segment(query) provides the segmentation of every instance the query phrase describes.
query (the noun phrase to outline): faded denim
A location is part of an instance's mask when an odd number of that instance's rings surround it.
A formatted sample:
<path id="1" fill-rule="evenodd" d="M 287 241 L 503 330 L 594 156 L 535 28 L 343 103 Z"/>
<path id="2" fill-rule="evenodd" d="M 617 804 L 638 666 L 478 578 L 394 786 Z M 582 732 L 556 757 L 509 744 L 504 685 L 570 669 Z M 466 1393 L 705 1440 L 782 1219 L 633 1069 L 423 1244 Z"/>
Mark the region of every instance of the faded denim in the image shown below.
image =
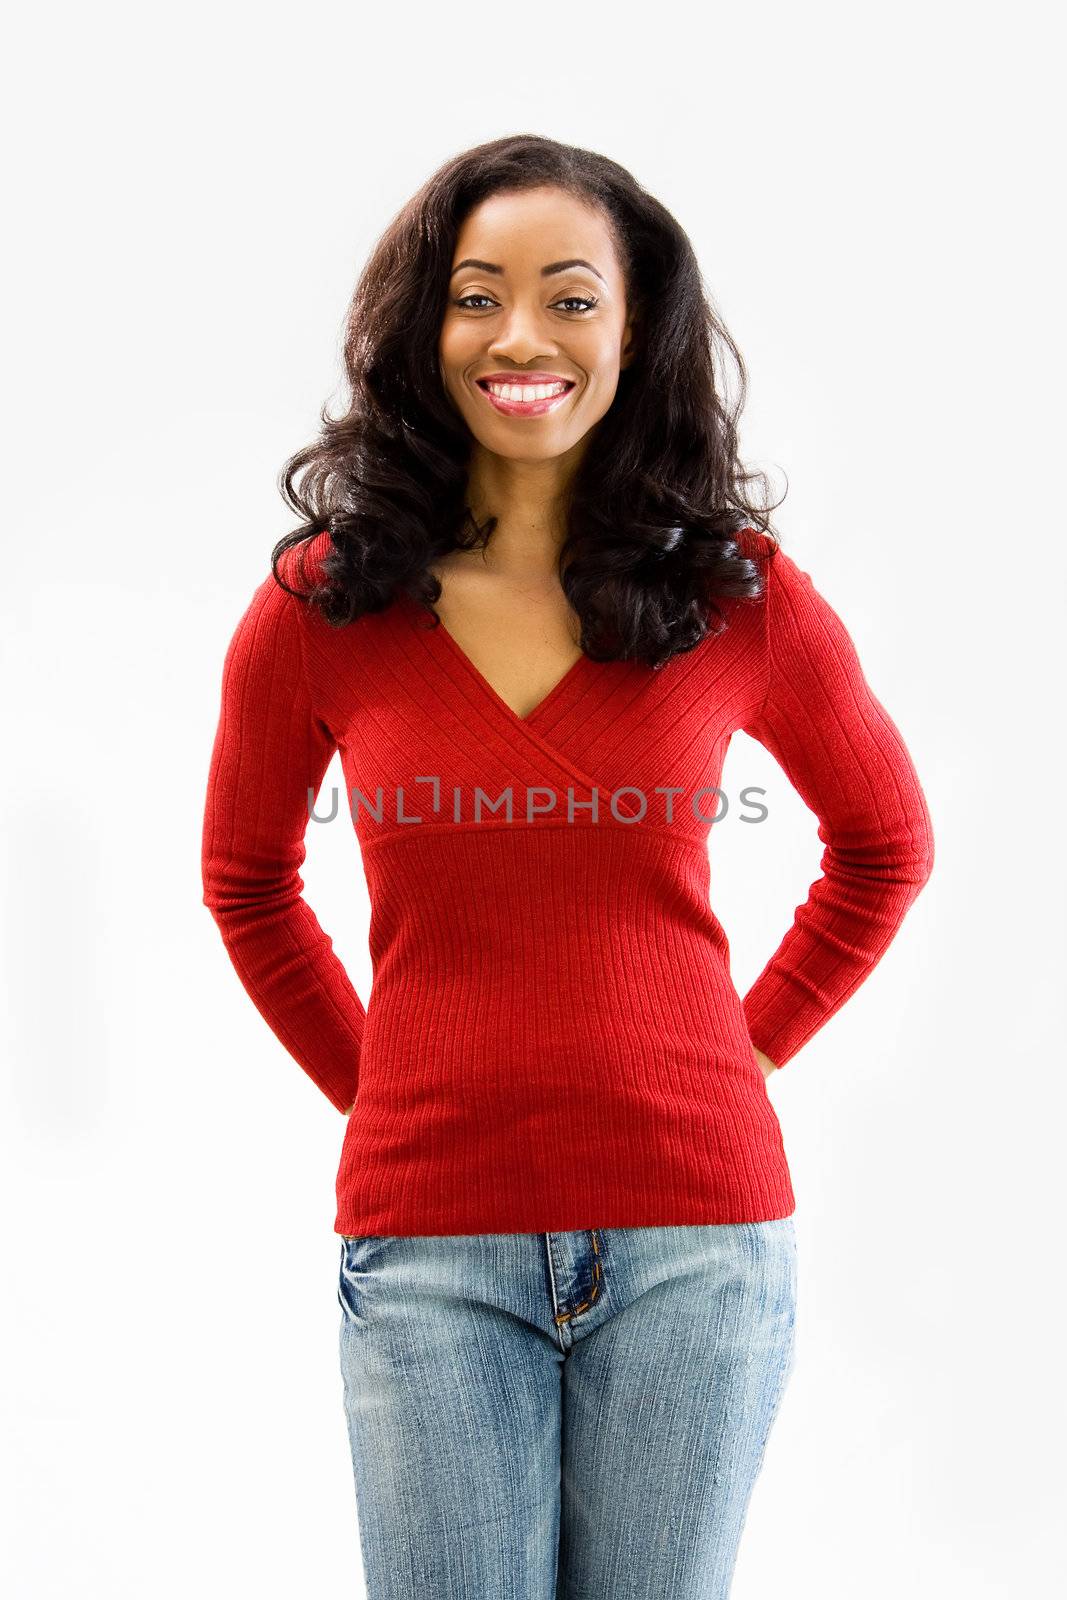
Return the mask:
<path id="1" fill-rule="evenodd" d="M 715 1225 L 638 1227 L 541 1234 L 340 1237 L 340 1355 L 364 1575 L 371 1600 L 726 1600 L 750 1498 L 793 1363 L 797 1273 L 794 1220 L 789 1218 Z"/>

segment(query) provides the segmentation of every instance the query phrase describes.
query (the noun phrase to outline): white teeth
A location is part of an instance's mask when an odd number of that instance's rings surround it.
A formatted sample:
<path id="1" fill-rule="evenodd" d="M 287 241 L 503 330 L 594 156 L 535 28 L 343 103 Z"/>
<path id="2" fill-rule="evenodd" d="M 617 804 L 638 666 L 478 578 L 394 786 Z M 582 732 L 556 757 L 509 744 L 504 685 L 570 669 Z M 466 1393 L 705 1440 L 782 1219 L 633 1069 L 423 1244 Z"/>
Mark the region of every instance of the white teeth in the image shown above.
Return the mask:
<path id="1" fill-rule="evenodd" d="M 563 381 L 554 384 L 540 385 L 526 385 L 486 384 L 485 387 L 496 397 L 512 402 L 533 401 L 545 399 L 565 392 L 570 386 Z"/>

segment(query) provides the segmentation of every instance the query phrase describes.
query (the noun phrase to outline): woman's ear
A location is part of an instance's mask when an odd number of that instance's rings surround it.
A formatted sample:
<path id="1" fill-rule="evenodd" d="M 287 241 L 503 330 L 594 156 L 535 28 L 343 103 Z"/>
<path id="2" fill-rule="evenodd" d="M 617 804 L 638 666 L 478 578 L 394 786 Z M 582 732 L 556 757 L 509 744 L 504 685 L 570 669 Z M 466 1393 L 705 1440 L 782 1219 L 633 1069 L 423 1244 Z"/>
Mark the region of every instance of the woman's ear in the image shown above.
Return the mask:
<path id="1" fill-rule="evenodd" d="M 639 340 L 640 320 L 635 311 L 628 319 L 624 329 L 624 340 L 620 362 L 620 370 L 624 370 L 630 366 L 637 357 L 639 349 Z"/>

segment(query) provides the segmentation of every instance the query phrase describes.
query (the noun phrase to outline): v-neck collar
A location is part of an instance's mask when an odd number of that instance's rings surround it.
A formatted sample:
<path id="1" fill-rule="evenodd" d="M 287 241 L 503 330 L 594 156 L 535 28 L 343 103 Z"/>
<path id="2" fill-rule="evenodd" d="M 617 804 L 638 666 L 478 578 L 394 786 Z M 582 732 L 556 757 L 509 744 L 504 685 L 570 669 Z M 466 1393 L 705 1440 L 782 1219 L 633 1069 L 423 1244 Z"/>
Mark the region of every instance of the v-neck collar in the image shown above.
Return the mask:
<path id="1" fill-rule="evenodd" d="M 420 604 L 402 591 L 400 597 L 415 622 L 421 613 L 417 629 L 430 649 L 441 651 L 461 668 L 491 706 L 513 726 L 529 730 L 577 686 L 587 670 L 601 666 L 583 652 L 528 714 L 520 717 L 474 664 L 441 620 L 435 625 Z"/>

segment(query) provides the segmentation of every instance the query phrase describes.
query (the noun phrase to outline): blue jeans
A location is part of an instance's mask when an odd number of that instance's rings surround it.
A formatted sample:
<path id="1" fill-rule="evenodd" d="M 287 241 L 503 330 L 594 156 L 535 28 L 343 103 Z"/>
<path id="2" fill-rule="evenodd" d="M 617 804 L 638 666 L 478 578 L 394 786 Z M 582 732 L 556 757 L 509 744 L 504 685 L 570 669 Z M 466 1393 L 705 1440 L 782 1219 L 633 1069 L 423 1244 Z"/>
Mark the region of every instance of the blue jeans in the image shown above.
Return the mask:
<path id="1" fill-rule="evenodd" d="M 540 1234 L 340 1237 L 341 1366 L 368 1600 L 722 1600 L 728 1596 L 748 1503 L 793 1362 L 797 1270 L 793 1216 L 776 1220 L 712 1225 L 635 1227 Z"/>

